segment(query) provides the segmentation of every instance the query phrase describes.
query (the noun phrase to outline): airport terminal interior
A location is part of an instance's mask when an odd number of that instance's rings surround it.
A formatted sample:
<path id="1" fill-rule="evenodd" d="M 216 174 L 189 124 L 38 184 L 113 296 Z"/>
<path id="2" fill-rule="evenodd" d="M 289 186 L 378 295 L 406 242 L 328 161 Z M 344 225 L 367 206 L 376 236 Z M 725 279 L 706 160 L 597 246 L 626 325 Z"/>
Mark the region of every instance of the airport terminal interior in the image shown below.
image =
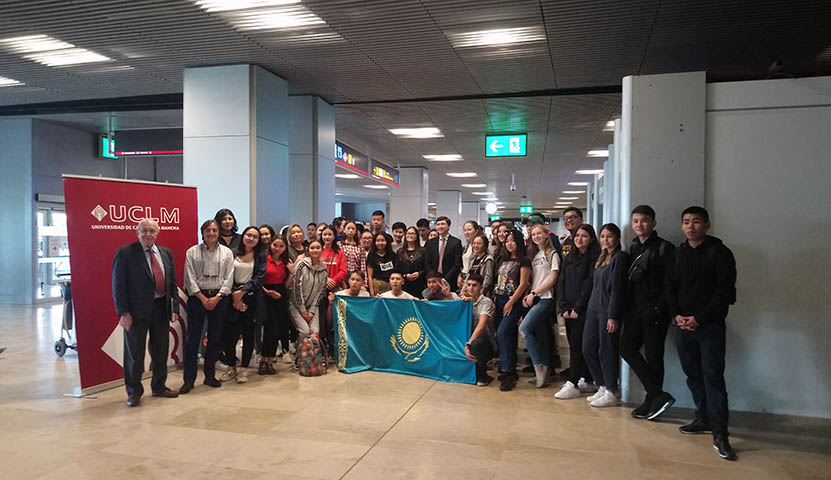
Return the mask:
<path id="1" fill-rule="evenodd" d="M 831 3 L 826 1 L 512 0 L 0 0 L 0 425 L 1 479 L 105 478 L 466 479 L 630 478 L 817 479 L 831 476 L 831 359 L 828 293 L 831 186 Z"/>

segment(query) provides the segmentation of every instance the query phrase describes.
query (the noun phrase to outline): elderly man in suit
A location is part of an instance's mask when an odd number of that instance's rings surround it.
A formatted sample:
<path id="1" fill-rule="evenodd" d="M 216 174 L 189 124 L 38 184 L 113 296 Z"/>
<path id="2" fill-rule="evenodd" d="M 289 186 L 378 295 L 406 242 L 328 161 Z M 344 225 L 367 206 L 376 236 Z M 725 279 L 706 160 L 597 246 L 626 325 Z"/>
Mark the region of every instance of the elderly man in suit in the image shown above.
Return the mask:
<path id="1" fill-rule="evenodd" d="M 458 291 L 458 278 L 462 265 L 462 258 L 463 248 L 460 240 L 449 233 L 450 226 L 451 222 L 449 218 L 442 216 L 437 218 L 435 225 L 436 230 L 439 236 L 428 241 L 425 248 L 425 270 L 439 272 L 450 285 L 453 292 Z"/>
<path id="2" fill-rule="evenodd" d="M 144 390 L 141 382 L 144 369 L 144 362 L 148 330 L 150 334 L 150 347 L 153 373 L 151 384 L 153 397 L 175 398 L 179 394 L 165 386 L 169 345 L 168 334 L 169 330 L 168 321 L 174 322 L 179 311 L 176 275 L 172 251 L 155 243 L 160 230 L 156 220 L 145 218 L 136 225 L 138 241 L 121 247 L 117 250 L 113 263 L 112 288 L 116 312 L 120 318 L 119 323 L 124 329 L 124 379 L 128 396 L 127 407 L 138 407 Z"/>

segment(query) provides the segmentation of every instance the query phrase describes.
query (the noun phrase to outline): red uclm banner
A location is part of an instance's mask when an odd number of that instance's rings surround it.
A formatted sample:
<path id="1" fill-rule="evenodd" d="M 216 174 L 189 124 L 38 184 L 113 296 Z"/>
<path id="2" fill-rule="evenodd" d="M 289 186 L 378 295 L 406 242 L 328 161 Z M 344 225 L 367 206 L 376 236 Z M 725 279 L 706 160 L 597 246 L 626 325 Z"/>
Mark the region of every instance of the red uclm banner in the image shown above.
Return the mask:
<path id="1" fill-rule="evenodd" d="M 119 326 L 112 295 L 112 264 L 116 250 L 121 246 L 137 241 L 136 224 L 144 217 L 158 220 L 161 230 L 155 243 L 173 250 L 177 279 L 180 286 L 180 314 L 185 317 L 183 282 L 185 253 L 188 248 L 198 243 L 197 188 L 179 185 L 116 179 L 64 175 L 64 182 L 73 300 L 81 386 L 81 392 L 88 393 L 94 387 L 115 386 L 123 377 L 123 329 Z M 170 364 L 180 363 L 182 357 L 185 328 L 185 321 L 170 325 Z M 149 365 L 150 356 L 147 352 L 145 368 Z"/>

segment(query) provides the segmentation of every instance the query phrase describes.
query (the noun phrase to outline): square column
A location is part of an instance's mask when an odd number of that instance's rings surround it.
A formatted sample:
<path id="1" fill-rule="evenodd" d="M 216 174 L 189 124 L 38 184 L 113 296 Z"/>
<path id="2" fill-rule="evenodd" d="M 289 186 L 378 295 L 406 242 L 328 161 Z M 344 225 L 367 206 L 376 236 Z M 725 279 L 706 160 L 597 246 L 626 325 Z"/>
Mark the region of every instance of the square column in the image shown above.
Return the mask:
<path id="1" fill-rule="evenodd" d="M 183 184 L 198 186 L 199 220 L 211 219 L 220 208 L 230 208 L 237 218 L 239 227 L 267 223 L 277 226 L 287 221 L 285 202 L 287 201 L 290 175 L 288 156 L 288 87 L 286 81 L 260 67 L 252 65 L 232 65 L 226 66 L 189 68 L 184 71 L 184 131 Z"/>
<path id="2" fill-rule="evenodd" d="M 33 185 L 32 134 L 32 119 L 0 119 L 0 167 L 4 173 L 0 177 L 0 189 L 3 193 L 0 211 L 0 221 L 7 226 L 0 234 L 0 247 L 6 254 L 0 256 L 0 304 L 33 304 L 35 299 L 37 276 L 36 268 L 37 258 L 35 250 L 36 242 L 36 229 Z"/>
<path id="3" fill-rule="evenodd" d="M 399 187 L 393 188 L 390 197 L 390 205 L 389 220 L 394 221 L 400 221 L 409 226 L 414 226 L 419 218 L 427 218 L 429 179 L 429 171 L 423 167 L 401 167 L 399 171 Z"/>
<path id="4" fill-rule="evenodd" d="M 438 190 L 436 193 L 437 217 L 442 216 L 448 217 L 451 221 L 450 233 L 458 238 L 462 238 L 462 228 L 464 220 L 462 216 L 462 192 L 458 190 Z"/>
<path id="5" fill-rule="evenodd" d="M 286 206 L 287 223 L 297 223 L 303 225 L 311 221 L 320 222 L 331 222 L 335 215 L 335 142 L 336 136 L 334 108 L 319 97 L 305 95 L 289 97 L 289 114 L 291 139 L 289 153 L 291 180 Z"/>

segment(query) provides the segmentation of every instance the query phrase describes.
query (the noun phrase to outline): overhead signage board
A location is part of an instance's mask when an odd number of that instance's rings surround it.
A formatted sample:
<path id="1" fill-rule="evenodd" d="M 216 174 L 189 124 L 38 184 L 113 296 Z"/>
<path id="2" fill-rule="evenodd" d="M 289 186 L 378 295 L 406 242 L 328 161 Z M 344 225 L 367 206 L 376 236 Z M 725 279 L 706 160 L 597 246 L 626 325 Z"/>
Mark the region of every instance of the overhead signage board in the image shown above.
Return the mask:
<path id="1" fill-rule="evenodd" d="M 335 147 L 335 156 L 336 164 L 349 170 L 365 175 L 370 175 L 369 170 L 369 160 L 368 156 L 350 147 L 339 142 L 336 142 Z"/>
<path id="2" fill-rule="evenodd" d="M 383 163 L 373 159 L 372 164 L 371 177 L 373 178 L 394 186 L 399 186 L 399 171 Z"/>
<path id="3" fill-rule="evenodd" d="M 523 214 L 532 214 L 533 212 L 533 206 L 528 205 L 526 206 L 520 206 L 520 213 Z"/>
<path id="4" fill-rule="evenodd" d="M 120 157 L 127 156 L 183 156 L 183 128 L 160 128 L 158 129 L 120 130 L 116 133 L 118 144 L 115 154 Z"/>
<path id="5" fill-rule="evenodd" d="M 499 215 L 490 215 L 489 219 L 490 221 L 491 222 L 499 220 L 501 220 L 501 216 Z"/>
<path id="6" fill-rule="evenodd" d="M 485 149 L 486 157 L 498 157 L 527 156 L 527 134 L 523 133 L 522 134 L 500 135 L 486 135 L 485 144 Z"/>

